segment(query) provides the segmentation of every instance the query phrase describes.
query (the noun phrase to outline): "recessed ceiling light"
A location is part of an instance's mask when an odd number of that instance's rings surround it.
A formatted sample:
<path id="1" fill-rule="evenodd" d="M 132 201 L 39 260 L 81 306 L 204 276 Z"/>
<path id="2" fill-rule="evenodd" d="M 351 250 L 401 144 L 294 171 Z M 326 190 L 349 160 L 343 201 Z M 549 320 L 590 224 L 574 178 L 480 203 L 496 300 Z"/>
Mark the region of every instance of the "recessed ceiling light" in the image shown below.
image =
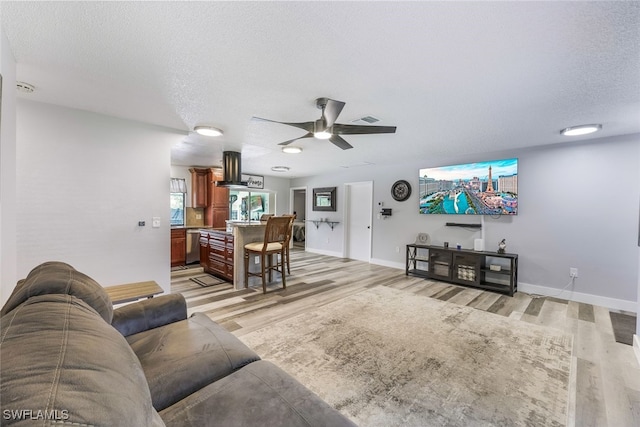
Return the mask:
<path id="1" fill-rule="evenodd" d="M 290 168 L 286 166 L 273 166 L 271 169 L 272 171 L 277 172 L 286 172 L 290 170 Z"/>
<path id="2" fill-rule="evenodd" d="M 285 146 L 287 147 L 283 147 L 282 150 L 284 153 L 295 154 L 303 152 L 301 147 L 293 146 Z"/>
<path id="3" fill-rule="evenodd" d="M 21 92 L 27 93 L 31 93 L 34 92 L 35 88 L 34 86 L 30 84 L 25 82 L 17 81 L 16 84 L 16 89 Z"/>
<path id="4" fill-rule="evenodd" d="M 194 131 L 199 134 L 205 136 L 209 136 L 213 137 L 220 136 L 224 133 L 220 129 L 210 126 L 195 126 Z"/>
<path id="5" fill-rule="evenodd" d="M 596 132 L 602 128 L 602 124 L 590 124 L 588 125 L 582 125 L 570 127 L 563 129 L 560 133 L 565 136 L 577 136 L 584 135 Z"/>

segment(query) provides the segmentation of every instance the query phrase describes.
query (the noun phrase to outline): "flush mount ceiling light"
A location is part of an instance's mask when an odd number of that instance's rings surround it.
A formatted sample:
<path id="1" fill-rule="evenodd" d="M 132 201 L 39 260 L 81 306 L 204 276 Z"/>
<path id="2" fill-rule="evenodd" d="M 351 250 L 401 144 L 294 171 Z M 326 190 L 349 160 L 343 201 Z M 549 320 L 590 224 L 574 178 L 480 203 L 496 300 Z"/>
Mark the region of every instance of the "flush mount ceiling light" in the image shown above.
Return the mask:
<path id="1" fill-rule="evenodd" d="M 590 124 L 586 125 L 582 125 L 570 127 L 563 129 L 560 133 L 565 136 L 579 136 L 588 134 L 593 133 L 598 131 L 602 128 L 602 124 Z"/>
<path id="2" fill-rule="evenodd" d="M 277 172 L 286 172 L 290 170 L 290 168 L 286 166 L 273 166 L 271 169 L 272 171 Z"/>
<path id="3" fill-rule="evenodd" d="M 293 146 L 287 146 L 282 148 L 283 153 L 296 154 L 303 152 L 301 147 Z"/>
<path id="4" fill-rule="evenodd" d="M 17 81 L 16 84 L 16 89 L 21 92 L 26 93 L 33 93 L 35 89 L 35 87 L 34 86 L 30 84 L 25 82 Z"/>
<path id="5" fill-rule="evenodd" d="M 207 126 L 201 125 L 203 126 L 195 126 L 194 131 L 199 134 L 205 136 L 215 137 L 220 136 L 224 133 L 219 129 L 211 126 Z"/>

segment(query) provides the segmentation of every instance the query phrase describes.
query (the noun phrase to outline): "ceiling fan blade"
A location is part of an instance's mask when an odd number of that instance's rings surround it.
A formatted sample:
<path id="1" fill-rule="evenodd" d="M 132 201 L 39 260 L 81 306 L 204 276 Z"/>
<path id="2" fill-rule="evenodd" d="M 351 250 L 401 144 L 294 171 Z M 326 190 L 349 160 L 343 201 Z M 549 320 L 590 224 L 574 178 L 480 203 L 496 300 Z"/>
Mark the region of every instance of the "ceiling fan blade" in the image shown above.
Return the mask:
<path id="1" fill-rule="evenodd" d="M 327 128 L 331 127 L 335 122 L 345 105 L 344 102 L 328 99 L 326 105 L 324 109 L 324 115 L 326 123 Z"/>
<path id="2" fill-rule="evenodd" d="M 380 126 L 358 125 L 334 124 L 332 129 L 334 134 L 371 134 L 392 133 L 396 133 L 396 126 Z"/>
<path id="3" fill-rule="evenodd" d="M 286 141 L 280 143 L 277 145 L 281 145 L 285 146 L 291 143 L 300 139 L 309 138 L 314 136 L 313 133 L 310 132 L 305 135 L 301 137 L 296 138 Z"/>
<path id="4" fill-rule="evenodd" d="M 353 146 L 348 143 L 348 142 L 338 135 L 333 134 L 329 139 L 333 144 L 344 150 L 353 148 Z"/>
<path id="5" fill-rule="evenodd" d="M 299 123 L 283 122 L 271 120 L 254 116 L 251 118 L 254 120 L 269 122 L 282 124 L 291 126 L 299 128 L 307 131 L 308 132 L 313 132 L 314 128 L 314 121 L 304 122 Z"/>

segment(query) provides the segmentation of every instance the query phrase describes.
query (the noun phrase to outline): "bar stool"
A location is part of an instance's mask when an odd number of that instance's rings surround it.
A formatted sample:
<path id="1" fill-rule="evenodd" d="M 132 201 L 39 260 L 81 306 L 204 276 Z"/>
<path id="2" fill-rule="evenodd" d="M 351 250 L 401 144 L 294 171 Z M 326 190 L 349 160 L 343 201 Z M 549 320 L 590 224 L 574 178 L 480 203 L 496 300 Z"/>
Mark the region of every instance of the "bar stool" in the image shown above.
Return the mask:
<path id="1" fill-rule="evenodd" d="M 290 247 L 293 229 L 293 224 L 296 218 L 296 214 L 285 214 L 281 216 L 290 218 L 288 229 L 287 236 L 285 243 L 285 255 L 286 261 L 287 273 L 290 274 Z"/>
<path id="2" fill-rule="evenodd" d="M 267 219 L 263 241 L 257 242 L 249 243 L 244 246 L 245 283 L 245 288 L 248 287 L 248 280 L 249 276 L 260 276 L 262 279 L 263 293 L 266 293 L 266 275 L 269 274 L 269 281 L 272 281 L 272 271 L 277 271 L 281 273 L 283 288 L 286 288 L 286 282 L 284 266 L 285 264 L 285 243 L 287 239 L 288 230 L 290 221 L 290 217 L 280 217 L 272 216 Z M 249 262 L 251 254 L 259 254 L 261 271 L 253 273 L 249 271 Z M 279 258 L 276 255 L 276 261 L 274 266 L 273 262 L 273 255 L 281 254 Z"/>

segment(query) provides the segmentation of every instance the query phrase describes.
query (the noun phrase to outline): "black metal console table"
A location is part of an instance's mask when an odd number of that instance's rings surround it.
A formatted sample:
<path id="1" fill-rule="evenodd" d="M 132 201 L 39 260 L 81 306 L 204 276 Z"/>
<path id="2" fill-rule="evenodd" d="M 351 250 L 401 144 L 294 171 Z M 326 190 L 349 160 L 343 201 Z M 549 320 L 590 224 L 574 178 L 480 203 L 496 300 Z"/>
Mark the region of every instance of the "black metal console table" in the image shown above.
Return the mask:
<path id="1" fill-rule="evenodd" d="M 408 244 L 406 248 L 406 275 L 410 275 L 439 280 L 506 294 L 512 296 L 517 290 L 518 255 L 510 253 L 503 254 L 492 252 L 440 247 L 428 245 Z"/>

